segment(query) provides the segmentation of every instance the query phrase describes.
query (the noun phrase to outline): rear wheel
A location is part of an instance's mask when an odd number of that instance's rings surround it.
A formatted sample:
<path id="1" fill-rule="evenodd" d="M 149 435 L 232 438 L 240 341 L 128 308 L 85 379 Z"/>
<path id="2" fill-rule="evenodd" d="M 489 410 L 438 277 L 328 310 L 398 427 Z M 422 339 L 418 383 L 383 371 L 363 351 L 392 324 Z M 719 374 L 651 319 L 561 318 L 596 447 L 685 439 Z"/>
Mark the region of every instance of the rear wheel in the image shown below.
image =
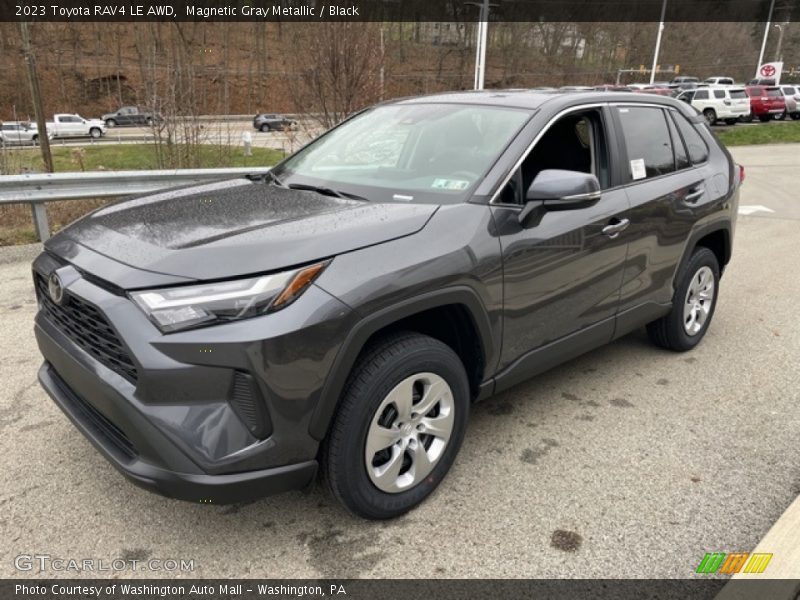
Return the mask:
<path id="1" fill-rule="evenodd" d="M 117 126 L 117 122 L 113 119 L 108 119 L 105 121 L 106 127 L 111 128 L 115 127 Z"/>
<path id="2" fill-rule="evenodd" d="M 725 122 L 728 125 L 734 125 L 737 123 L 738 119 L 734 118 L 729 118 L 731 119 L 726 119 Z"/>
<path id="3" fill-rule="evenodd" d="M 775 120 L 781 121 L 786 119 L 787 113 L 786 111 L 783 112 L 774 116 Z"/>
<path id="4" fill-rule="evenodd" d="M 716 113 L 713 109 L 709 108 L 703 111 L 703 114 L 706 120 L 709 125 L 713 125 L 717 122 L 717 117 Z"/>
<path id="5" fill-rule="evenodd" d="M 740 117 L 739 120 L 744 123 L 751 123 L 753 120 L 753 116 L 752 114 L 748 114 L 748 115 Z"/>
<path id="6" fill-rule="evenodd" d="M 351 374 L 340 405 L 323 448 L 321 470 L 331 492 L 351 513 L 371 519 L 387 519 L 401 515 L 417 505 L 433 492 L 449 470 L 459 449 L 465 432 L 470 401 L 468 380 L 462 362 L 451 348 L 436 339 L 414 333 L 400 333 L 384 338 L 364 353 Z"/>
<path id="7" fill-rule="evenodd" d="M 260 128 L 260 131 L 263 132 L 269 132 L 270 130 L 270 126 L 267 124 L 262 124 Z"/>
<path id="8" fill-rule="evenodd" d="M 650 338 L 656 345 L 675 351 L 686 351 L 692 349 L 701 341 L 709 326 L 713 316 L 718 296 L 719 266 L 716 255 L 706 247 L 697 247 L 683 270 L 673 297 L 672 308 L 667 315 L 647 325 L 647 331 Z"/>

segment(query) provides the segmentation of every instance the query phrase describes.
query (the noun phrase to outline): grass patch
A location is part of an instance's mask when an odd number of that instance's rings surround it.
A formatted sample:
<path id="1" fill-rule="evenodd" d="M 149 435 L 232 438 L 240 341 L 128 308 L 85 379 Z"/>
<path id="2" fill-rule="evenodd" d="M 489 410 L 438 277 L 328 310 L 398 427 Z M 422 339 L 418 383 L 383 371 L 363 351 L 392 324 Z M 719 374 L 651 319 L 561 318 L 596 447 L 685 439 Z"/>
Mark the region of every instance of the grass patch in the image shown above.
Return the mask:
<path id="1" fill-rule="evenodd" d="M 84 147 L 52 147 L 52 153 L 56 172 L 112 170 L 150 170 L 159 168 L 155 147 L 147 144 L 123 144 L 119 145 L 100 145 Z M 196 153 L 194 158 L 199 168 L 271 166 L 283 158 L 284 154 L 281 150 L 262 148 L 253 148 L 251 157 L 244 156 L 241 147 L 202 145 L 193 149 Z M 31 209 L 28 204 L 11 204 L 0 206 L 0 245 L 32 244 L 37 241 L 32 222 Z M 46 205 L 51 232 L 55 232 L 92 210 L 113 200 L 94 200 L 88 199 L 53 202 Z M 44 172 L 39 149 L 3 151 L 2 162 L 4 174 L 20 173 L 26 170 Z"/>
<path id="2" fill-rule="evenodd" d="M 60 172 L 106 170 L 148 170 L 161 168 L 155 146 L 151 144 L 117 144 L 73 147 L 64 147 L 52 146 L 52 153 L 55 171 Z M 284 155 L 282 151 L 268 148 L 252 148 L 252 156 L 244 156 L 242 149 L 238 147 L 211 145 L 198 145 L 191 150 L 196 154 L 192 157 L 193 167 L 201 168 L 267 166 L 277 163 Z M 39 149 L 8 150 L 3 154 L 6 167 L 4 174 L 12 174 L 26 171 L 43 172 L 44 168 Z M 173 168 L 172 164 L 162 168 Z M 178 168 L 183 165 L 173 165 Z"/>
<path id="3" fill-rule="evenodd" d="M 800 143 L 800 120 L 783 123 L 771 121 L 766 123 L 760 123 L 750 126 L 735 125 L 722 128 L 716 128 L 715 132 L 720 140 L 727 146 L 791 143 Z"/>

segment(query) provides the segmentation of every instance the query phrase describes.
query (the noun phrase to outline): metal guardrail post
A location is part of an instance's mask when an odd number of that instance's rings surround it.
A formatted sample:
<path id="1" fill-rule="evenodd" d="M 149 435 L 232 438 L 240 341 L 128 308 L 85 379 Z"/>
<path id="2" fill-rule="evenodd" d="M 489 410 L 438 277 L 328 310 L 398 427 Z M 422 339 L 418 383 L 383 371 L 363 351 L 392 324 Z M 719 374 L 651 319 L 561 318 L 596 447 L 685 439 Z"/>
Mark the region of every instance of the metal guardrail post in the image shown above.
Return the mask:
<path id="1" fill-rule="evenodd" d="M 34 228 L 38 240 L 42 242 L 46 241 L 50 236 L 49 226 L 45 203 L 41 202 L 32 202 L 31 205 Z"/>

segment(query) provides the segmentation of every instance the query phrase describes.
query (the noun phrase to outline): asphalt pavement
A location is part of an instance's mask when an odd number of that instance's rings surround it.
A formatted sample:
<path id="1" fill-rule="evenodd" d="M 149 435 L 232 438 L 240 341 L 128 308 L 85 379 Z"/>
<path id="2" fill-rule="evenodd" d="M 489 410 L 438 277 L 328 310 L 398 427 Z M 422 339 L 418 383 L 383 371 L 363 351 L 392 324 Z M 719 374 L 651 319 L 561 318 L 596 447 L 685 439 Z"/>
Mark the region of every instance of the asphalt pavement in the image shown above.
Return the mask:
<path id="1" fill-rule="evenodd" d="M 797 249 L 800 245 L 800 146 L 784 146 L 733 149 L 747 174 L 736 235 L 733 258 L 721 282 L 721 294 L 711 329 L 701 345 L 690 353 L 676 354 L 654 348 L 641 331 L 587 354 L 474 407 L 466 439 L 453 470 L 430 500 L 403 518 L 376 524 L 348 516 L 319 486 L 308 493 L 290 493 L 243 505 L 221 506 L 195 505 L 162 498 L 129 485 L 78 433 L 35 382 L 40 359 L 31 329 L 35 308 L 29 265 L 38 247 L 0 248 L 0 382 L 0 576 L 76 576 L 72 571 L 16 571 L 16 556 L 40 554 L 63 559 L 194 560 L 194 571 L 124 571 L 115 575 L 218 577 L 691 577 L 705 552 L 750 552 L 800 492 L 800 387 Z M 88 571 L 83 576 L 113 575 Z"/>

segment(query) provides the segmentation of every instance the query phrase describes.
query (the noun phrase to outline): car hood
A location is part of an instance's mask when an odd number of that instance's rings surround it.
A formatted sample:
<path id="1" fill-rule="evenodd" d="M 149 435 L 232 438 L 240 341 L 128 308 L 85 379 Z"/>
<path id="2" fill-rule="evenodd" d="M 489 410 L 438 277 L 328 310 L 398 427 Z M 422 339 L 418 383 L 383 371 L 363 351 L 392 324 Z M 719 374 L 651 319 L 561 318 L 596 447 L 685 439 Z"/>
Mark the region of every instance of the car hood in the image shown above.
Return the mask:
<path id="1" fill-rule="evenodd" d="M 75 222 L 46 243 L 48 250 L 117 285 L 128 288 L 144 285 L 148 278 L 131 276 L 109 265 L 121 263 L 137 271 L 160 275 L 157 282 L 164 283 L 171 277 L 176 281 L 219 279 L 284 269 L 412 234 L 422 229 L 439 206 L 426 204 L 376 203 L 325 196 L 314 192 L 293 190 L 243 178 L 175 189 L 118 202 L 100 209 Z"/>

